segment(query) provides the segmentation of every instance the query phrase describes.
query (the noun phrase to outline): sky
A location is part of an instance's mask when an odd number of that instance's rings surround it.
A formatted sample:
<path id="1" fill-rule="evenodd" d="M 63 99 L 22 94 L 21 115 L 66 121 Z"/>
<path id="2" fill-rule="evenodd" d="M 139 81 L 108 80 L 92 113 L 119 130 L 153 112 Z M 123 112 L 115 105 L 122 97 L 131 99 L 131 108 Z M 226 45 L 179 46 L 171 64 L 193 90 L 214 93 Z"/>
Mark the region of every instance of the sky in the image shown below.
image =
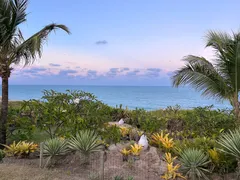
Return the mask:
<path id="1" fill-rule="evenodd" d="M 174 71 L 183 65 L 182 58 L 190 54 L 202 56 L 211 59 L 213 58 L 212 49 L 205 49 L 205 36 L 208 30 L 226 31 L 227 32 L 237 31 L 240 29 L 239 12 L 240 0 L 203 0 L 199 1 L 187 0 L 148 0 L 43 0 L 29 0 L 27 21 L 20 26 L 25 38 L 27 38 L 38 31 L 46 25 L 53 23 L 64 24 L 70 28 L 71 36 L 59 30 L 51 34 L 44 46 L 42 58 L 36 60 L 33 65 L 25 67 L 21 65 L 15 66 L 10 79 L 10 84 L 33 85 L 120 85 L 149 86 L 168 86 L 172 84 L 170 78 Z"/>

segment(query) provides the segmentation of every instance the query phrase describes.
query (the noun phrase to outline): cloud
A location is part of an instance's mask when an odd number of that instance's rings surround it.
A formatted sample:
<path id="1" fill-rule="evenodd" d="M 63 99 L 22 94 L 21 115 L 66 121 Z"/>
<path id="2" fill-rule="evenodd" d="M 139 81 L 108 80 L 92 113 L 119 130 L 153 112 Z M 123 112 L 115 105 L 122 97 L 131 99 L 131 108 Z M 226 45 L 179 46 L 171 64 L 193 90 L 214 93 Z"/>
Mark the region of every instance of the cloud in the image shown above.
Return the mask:
<path id="1" fill-rule="evenodd" d="M 100 40 L 94 43 L 97 45 L 105 45 L 109 43 L 105 40 Z"/>
<path id="2" fill-rule="evenodd" d="M 167 71 L 167 76 L 172 77 L 174 74 L 174 72 L 172 71 L 168 72 Z"/>
<path id="3" fill-rule="evenodd" d="M 161 69 L 159 68 L 148 68 L 147 71 L 156 72 L 161 72 Z"/>
<path id="4" fill-rule="evenodd" d="M 35 68 L 37 67 L 29 69 L 24 69 L 24 72 L 26 73 L 35 74 L 39 74 L 37 73 L 45 71 L 48 69 L 44 68 Z"/>
<path id="5" fill-rule="evenodd" d="M 74 70 L 61 70 L 59 73 L 59 75 L 71 76 L 75 76 L 77 72 L 78 74 L 78 71 Z"/>
<path id="6" fill-rule="evenodd" d="M 49 66 L 58 67 L 62 66 L 59 64 L 50 63 Z"/>
<path id="7" fill-rule="evenodd" d="M 127 72 L 127 74 L 125 75 L 132 77 L 130 76 L 135 76 L 141 71 L 139 70 L 135 70 Z"/>

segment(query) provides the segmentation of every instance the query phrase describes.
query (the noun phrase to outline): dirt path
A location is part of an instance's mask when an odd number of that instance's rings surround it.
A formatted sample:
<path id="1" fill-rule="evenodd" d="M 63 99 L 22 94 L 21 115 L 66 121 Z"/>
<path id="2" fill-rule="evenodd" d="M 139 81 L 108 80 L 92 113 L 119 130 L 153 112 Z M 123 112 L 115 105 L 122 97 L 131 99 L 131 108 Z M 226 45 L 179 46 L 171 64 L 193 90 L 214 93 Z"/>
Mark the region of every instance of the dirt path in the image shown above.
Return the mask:
<path id="1" fill-rule="evenodd" d="M 17 165 L 13 164 L 0 164 L 0 180 L 10 180 L 8 179 L 15 180 L 83 180 L 86 178 L 81 178 L 80 175 L 72 174 L 71 173 L 62 171 L 54 170 L 41 169 L 33 167 Z"/>

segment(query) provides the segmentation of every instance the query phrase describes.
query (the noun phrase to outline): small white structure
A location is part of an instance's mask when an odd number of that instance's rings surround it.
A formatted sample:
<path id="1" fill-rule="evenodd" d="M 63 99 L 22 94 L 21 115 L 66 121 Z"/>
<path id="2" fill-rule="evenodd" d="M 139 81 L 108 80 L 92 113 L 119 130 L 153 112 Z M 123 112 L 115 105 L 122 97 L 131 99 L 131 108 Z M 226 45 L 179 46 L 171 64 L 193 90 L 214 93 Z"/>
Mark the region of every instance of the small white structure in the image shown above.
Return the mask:
<path id="1" fill-rule="evenodd" d="M 139 145 L 143 146 L 143 150 L 147 150 L 148 146 L 148 143 L 147 136 L 143 134 L 140 138 L 140 140 L 138 142 Z"/>
<path id="2" fill-rule="evenodd" d="M 79 104 L 80 100 L 81 99 L 77 98 L 72 101 L 76 104 Z"/>
<path id="3" fill-rule="evenodd" d="M 124 120 L 123 119 L 119 119 L 121 120 L 117 123 L 120 125 L 124 124 Z"/>

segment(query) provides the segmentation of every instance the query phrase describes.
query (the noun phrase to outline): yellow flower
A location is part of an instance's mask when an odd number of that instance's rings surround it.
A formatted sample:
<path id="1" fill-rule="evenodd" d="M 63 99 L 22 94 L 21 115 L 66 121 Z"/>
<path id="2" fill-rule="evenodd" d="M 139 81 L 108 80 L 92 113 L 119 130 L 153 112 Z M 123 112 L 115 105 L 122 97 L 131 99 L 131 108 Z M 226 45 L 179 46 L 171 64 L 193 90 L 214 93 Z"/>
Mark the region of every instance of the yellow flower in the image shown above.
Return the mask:
<path id="1" fill-rule="evenodd" d="M 132 155 L 139 156 L 141 151 L 143 147 L 142 146 L 135 143 L 134 145 L 131 145 L 131 151 Z"/>
<path id="2" fill-rule="evenodd" d="M 169 149 L 173 148 L 174 144 L 174 143 L 173 139 L 168 137 L 169 135 L 169 133 L 168 133 L 164 135 L 162 130 L 161 133 L 154 133 L 151 138 L 153 143 L 159 146 L 160 145 L 161 145 L 166 149 L 168 150 Z"/>
<path id="3" fill-rule="evenodd" d="M 126 156 L 130 154 L 131 152 L 131 150 L 128 150 L 125 148 L 121 150 L 121 153 Z"/>
<path id="4" fill-rule="evenodd" d="M 173 163 L 172 161 L 172 163 L 168 163 L 167 166 L 167 172 L 162 176 L 161 177 L 166 180 L 175 179 L 178 177 L 183 179 L 187 179 L 185 177 L 181 175 L 182 174 L 178 172 L 178 171 L 180 167 L 180 165 L 178 164 L 174 166 Z"/>
<path id="5" fill-rule="evenodd" d="M 125 127 L 120 127 L 121 134 L 124 138 L 128 133 L 129 135 L 129 130 L 130 132 L 129 128 Z"/>
<path id="6" fill-rule="evenodd" d="M 178 157 L 173 157 L 173 159 L 171 153 L 165 153 L 165 159 L 168 164 L 173 163 L 173 161 Z"/>
<path id="7" fill-rule="evenodd" d="M 220 155 L 216 149 L 217 148 L 212 148 L 214 149 L 209 149 L 208 152 L 211 159 L 214 163 L 219 164 L 220 162 Z"/>

